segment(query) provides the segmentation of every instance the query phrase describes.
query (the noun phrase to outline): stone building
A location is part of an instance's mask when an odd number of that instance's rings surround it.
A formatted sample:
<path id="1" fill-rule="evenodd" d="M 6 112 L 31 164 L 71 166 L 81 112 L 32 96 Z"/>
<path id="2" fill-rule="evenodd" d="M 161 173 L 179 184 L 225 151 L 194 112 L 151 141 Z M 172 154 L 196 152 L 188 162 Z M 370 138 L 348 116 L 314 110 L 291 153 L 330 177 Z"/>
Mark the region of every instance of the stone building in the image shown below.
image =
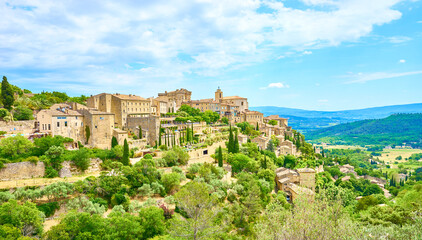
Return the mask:
<path id="1" fill-rule="evenodd" d="M 288 119 L 280 117 L 279 115 L 269 115 L 271 116 L 264 117 L 263 120 L 264 123 L 268 123 L 269 121 L 273 120 L 277 121 L 277 125 L 275 125 L 283 128 L 287 128 L 288 126 Z"/>
<path id="2" fill-rule="evenodd" d="M 251 142 L 256 143 L 261 150 L 265 150 L 267 147 L 270 140 L 270 138 L 261 136 L 260 136 L 253 138 L 251 141 Z"/>
<path id="3" fill-rule="evenodd" d="M 176 104 L 174 111 L 175 113 L 179 107 L 184 103 L 182 102 L 187 102 L 191 100 L 191 98 L 192 92 L 187 90 L 187 89 L 182 88 L 180 89 L 176 89 L 178 90 L 168 92 L 166 91 L 163 93 L 159 93 L 158 96 L 159 97 L 163 96 L 168 97 L 168 101 L 171 102 L 175 102 Z"/>
<path id="4" fill-rule="evenodd" d="M 102 93 L 88 98 L 87 103 L 87 107 L 91 108 L 96 109 L 102 112 L 113 113 L 115 122 L 114 121 L 115 126 L 123 129 L 127 127 L 127 119 L 129 115 L 134 115 L 151 114 L 151 101 L 142 97 L 131 94 L 127 95 L 116 93 L 117 94 Z"/>
<path id="5" fill-rule="evenodd" d="M 52 136 L 61 136 L 70 138 L 77 142 L 78 141 L 84 138 L 84 116 L 80 113 L 71 109 L 69 105 L 65 104 L 54 104 L 50 109 L 46 109 L 39 111 L 36 115 L 37 127 L 39 132 L 46 133 Z"/>
<path id="6" fill-rule="evenodd" d="M 105 149 L 111 148 L 111 140 L 113 136 L 113 132 L 115 128 L 114 121 L 115 123 L 114 115 L 113 113 L 103 112 L 99 111 L 95 109 L 84 109 L 80 111 L 84 115 L 84 142 L 90 146 Z M 87 137 L 85 134 L 87 128 L 90 132 L 90 136 L 87 142 Z"/>
<path id="7" fill-rule="evenodd" d="M 263 113 L 261 113 L 257 111 L 252 111 L 246 110 L 240 113 L 240 122 L 247 122 L 253 126 L 257 126 L 255 125 L 260 124 L 263 122 Z"/>
<path id="8" fill-rule="evenodd" d="M 289 201 L 294 201 L 298 196 L 303 194 L 309 197 L 313 198 L 315 189 L 315 170 L 308 168 L 303 168 L 294 170 L 286 168 L 281 167 L 281 168 L 276 169 L 276 179 L 275 179 L 277 186 L 277 190 L 280 190 L 286 193 Z"/>
<path id="9" fill-rule="evenodd" d="M 95 109 L 90 109 L 85 107 L 79 106 L 79 110 L 75 111 L 69 104 L 55 104 L 49 109 L 39 111 L 36 115 L 36 130 L 40 133 L 44 133 L 53 136 L 61 136 L 73 139 L 75 145 L 79 141 L 92 147 L 101 148 L 103 149 L 110 148 L 111 139 L 113 136 L 115 130 L 114 119 L 114 113 L 102 112 Z M 86 129 L 90 131 L 90 136 L 87 142 Z M 127 138 L 127 132 L 125 132 L 126 136 Z"/>

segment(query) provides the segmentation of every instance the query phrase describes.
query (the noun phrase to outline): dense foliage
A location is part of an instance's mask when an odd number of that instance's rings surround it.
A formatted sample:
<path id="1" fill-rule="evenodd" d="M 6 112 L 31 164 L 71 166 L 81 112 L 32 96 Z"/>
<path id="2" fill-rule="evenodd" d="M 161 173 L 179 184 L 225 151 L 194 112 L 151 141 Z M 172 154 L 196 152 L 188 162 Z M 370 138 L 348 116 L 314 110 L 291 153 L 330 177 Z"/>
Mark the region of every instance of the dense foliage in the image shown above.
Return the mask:
<path id="1" fill-rule="evenodd" d="M 372 145 L 374 144 L 386 146 L 390 145 L 392 146 L 405 144 L 417 148 L 422 147 L 422 127 L 422 114 L 396 114 L 389 117 L 382 119 L 366 120 L 343 124 L 318 130 L 313 132 L 310 132 L 306 135 L 314 142 L 323 142 L 336 144 L 357 145 Z"/>

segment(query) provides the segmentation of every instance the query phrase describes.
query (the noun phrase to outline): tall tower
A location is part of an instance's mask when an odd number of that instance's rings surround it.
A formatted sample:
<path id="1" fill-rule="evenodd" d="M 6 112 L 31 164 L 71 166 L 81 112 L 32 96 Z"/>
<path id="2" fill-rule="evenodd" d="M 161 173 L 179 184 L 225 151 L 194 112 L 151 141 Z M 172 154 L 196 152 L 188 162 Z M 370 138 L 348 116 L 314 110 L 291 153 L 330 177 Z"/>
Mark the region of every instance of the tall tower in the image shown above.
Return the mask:
<path id="1" fill-rule="evenodd" d="M 221 102 L 223 98 L 223 93 L 220 88 L 219 86 L 215 93 L 215 100 L 219 102 Z"/>

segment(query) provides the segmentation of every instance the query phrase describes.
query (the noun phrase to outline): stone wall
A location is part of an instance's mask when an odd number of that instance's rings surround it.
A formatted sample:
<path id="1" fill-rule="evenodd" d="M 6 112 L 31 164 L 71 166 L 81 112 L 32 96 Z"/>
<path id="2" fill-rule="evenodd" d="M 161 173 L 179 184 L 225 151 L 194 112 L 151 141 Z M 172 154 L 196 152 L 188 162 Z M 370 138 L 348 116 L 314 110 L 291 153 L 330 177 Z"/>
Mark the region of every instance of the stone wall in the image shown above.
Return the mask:
<path id="1" fill-rule="evenodd" d="M 11 163 L 5 164 L 4 168 L 0 169 L 0 181 L 16 180 L 23 179 L 34 178 L 39 177 L 43 177 L 45 173 L 45 167 L 43 162 L 39 162 L 36 164 L 34 164 L 30 162 L 21 162 L 17 163 Z"/>
<path id="2" fill-rule="evenodd" d="M 35 125 L 35 120 L 28 120 L 24 121 L 9 121 L 11 122 L 0 121 L 0 131 L 4 131 L 8 133 L 9 134 L 19 133 L 26 134 L 32 133 L 34 129 Z"/>
<path id="3" fill-rule="evenodd" d="M 62 163 L 62 168 L 59 172 L 59 177 L 71 177 L 76 174 L 82 174 L 82 173 L 76 166 L 72 165 L 70 161 L 66 161 Z M 84 173 L 86 174 L 101 171 L 101 166 L 102 160 L 100 159 L 91 159 L 90 165 L 86 171 Z"/>
<path id="4" fill-rule="evenodd" d="M 190 159 L 197 159 L 206 157 L 210 157 L 213 153 L 214 154 L 216 149 L 220 146 L 224 148 L 225 146 L 225 141 L 221 141 L 221 142 L 214 143 L 213 145 L 206 147 L 208 148 L 203 148 L 190 151 L 189 150 Z"/>

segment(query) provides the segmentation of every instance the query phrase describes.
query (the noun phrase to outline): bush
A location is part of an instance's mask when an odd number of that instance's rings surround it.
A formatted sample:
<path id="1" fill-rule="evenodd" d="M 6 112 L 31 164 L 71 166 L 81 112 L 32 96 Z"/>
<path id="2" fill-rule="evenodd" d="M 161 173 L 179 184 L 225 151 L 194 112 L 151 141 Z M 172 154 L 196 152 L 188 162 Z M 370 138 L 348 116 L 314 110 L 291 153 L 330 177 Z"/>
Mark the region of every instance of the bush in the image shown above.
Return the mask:
<path id="1" fill-rule="evenodd" d="M 85 148 L 84 148 L 74 151 L 74 153 L 71 159 L 73 163 L 76 167 L 82 171 L 83 171 L 87 170 L 90 165 L 89 150 Z"/>
<path id="2" fill-rule="evenodd" d="M 51 203 L 42 204 L 37 206 L 37 209 L 43 212 L 44 213 L 46 217 L 50 217 L 50 216 L 54 215 L 55 211 L 59 209 L 60 207 L 59 203 L 57 202 L 49 202 Z"/>
<path id="3" fill-rule="evenodd" d="M 25 161 L 30 162 L 34 164 L 37 164 L 39 160 L 39 158 L 35 156 L 31 156 L 27 158 L 26 157 Z"/>
<path id="4" fill-rule="evenodd" d="M 54 178 L 59 176 L 58 173 L 59 172 L 50 166 L 47 166 L 45 169 L 45 177 L 48 178 Z"/>

